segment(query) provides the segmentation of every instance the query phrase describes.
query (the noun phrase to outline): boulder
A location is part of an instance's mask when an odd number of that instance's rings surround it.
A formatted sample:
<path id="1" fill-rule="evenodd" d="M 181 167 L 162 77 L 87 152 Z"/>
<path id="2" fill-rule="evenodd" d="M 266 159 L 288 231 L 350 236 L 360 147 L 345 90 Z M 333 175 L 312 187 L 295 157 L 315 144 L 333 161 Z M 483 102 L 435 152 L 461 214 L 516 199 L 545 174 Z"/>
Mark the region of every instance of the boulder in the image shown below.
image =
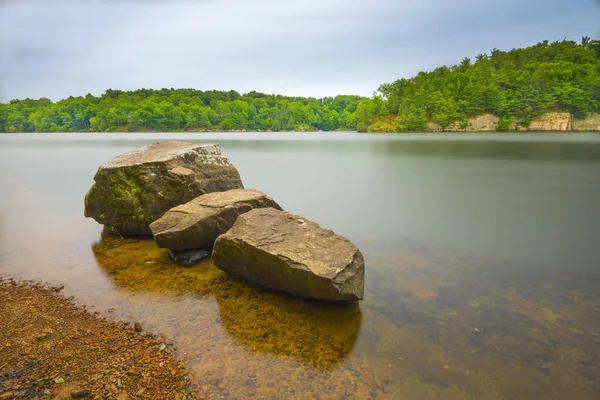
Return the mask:
<path id="1" fill-rule="evenodd" d="M 150 224 L 150 228 L 159 247 L 175 250 L 180 250 L 204 248 L 212 248 L 214 242 L 218 236 L 224 233 L 232 227 L 238 216 L 255 208 L 272 207 L 281 210 L 280 206 L 271 198 L 260 191 L 249 189 L 235 189 L 227 191 L 211 193 L 200 196 L 184 204 L 173 208 L 166 212 L 162 217 Z"/>
<path id="2" fill-rule="evenodd" d="M 292 214 L 272 208 L 253 209 L 239 216 L 232 228 L 226 233 L 218 237 L 215 243 L 212 256 L 215 266 L 231 275 L 243 278 L 254 283 L 300 296 L 332 301 L 354 301 L 363 299 L 364 281 L 364 260 L 362 254 L 354 244 L 330 230 L 321 228 L 318 224 Z"/>
<path id="3" fill-rule="evenodd" d="M 94 178 L 95 182 L 85 198 L 85 216 L 90 217 L 123 235 L 140 236 L 151 236 L 149 224 L 163 215 L 167 210 L 206 193 L 235 189 L 243 187 L 238 171 L 221 152 L 218 144 L 196 144 L 180 142 L 160 142 L 131 151 L 117 157 L 99 168 Z"/>

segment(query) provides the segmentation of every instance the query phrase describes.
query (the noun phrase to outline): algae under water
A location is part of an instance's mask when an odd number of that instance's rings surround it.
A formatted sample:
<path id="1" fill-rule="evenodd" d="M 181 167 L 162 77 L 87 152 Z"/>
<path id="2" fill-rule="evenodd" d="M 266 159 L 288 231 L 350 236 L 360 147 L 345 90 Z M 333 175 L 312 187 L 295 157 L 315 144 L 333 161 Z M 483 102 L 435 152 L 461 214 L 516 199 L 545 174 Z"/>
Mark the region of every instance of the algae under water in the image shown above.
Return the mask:
<path id="1" fill-rule="evenodd" d="M 596 206 L 600 193 L 600 142 L 594 139 L 532 139 L 517 147 L 517 139 L 482 142 L 449 135 L 437 140 L 399 139 L 387 136 L 334 135 L 330 141 L 293 139 L 287 134 L 244 139 L 234 135 L 223 135 L 222 150 L 238 167 L 246 186 L 264 190 L 284 207 L 350 238 L 364 253 L 367 268 L 365 300 L 357 304 L 337 305 L 295 298 L 231 279 L 208 260 L 192 268 L 179 267 L 150 240 L 121 239 L 101 234 L 102 227 L 82 217 L 83 198 L 98 165 L 118 154 L 145 143 L 141 134 L 118 139 L 113 135 L 56 136 L 62 139 L 0 139 L 0 184 L 5 190 L 0 199 L 0 276 L 62 283 L 78 301 L 113 318 L 135 322 L 174 341 L 180 356 L 188 356 L 198 384 L 217 396 L 228 398 L 527 399 L 592 399 L 600 396 L 600 272 L 597 265 L 600 218 Z M 26 162 L 34 159 L 46 166 L 41 169 Z"/>
<path id="2" fill-rule="evenodd" d="M 540 280 L 538 274 L 499 263 L 494 269 L 483 271 L 477 267 L 482 261 L 474 257 L 428 248 L 407 238 L 400 248 L 370 252 L 370 267 L 378 269 L 378 275 L 370 282 L 366 303 L 340 306 L 273 293 L 229 278 L 208 260 L 193 268 L 179 268 L 150 240 L 122 240 L 106 237 L 92 247 L 98 264 L 117 286 L 134 298 L 140 292 L 159 301 L 168 300 L 178 305 L 166 315 L 154 315 L 145 302 L 139 306 L 145 322 L 159 327 L 192 357 L 192 366 L 199 377 L 217 379 L 224 394 L 235 398 L 269 396 L 313 398 L 327 393 L 334 398 L 474 398 L 588 398 L 599 389 L 600 321 L 598 317 L 600 298 L 592 293 L 593 282 L 586 291 L 572 290 L 574 284 L 581 290 L 582 285 L 559 276 L 550 276 Z M 354 349 L 360 330 L 362 345 Z M 214 360 L 215 354 L 228 354 Z"/>

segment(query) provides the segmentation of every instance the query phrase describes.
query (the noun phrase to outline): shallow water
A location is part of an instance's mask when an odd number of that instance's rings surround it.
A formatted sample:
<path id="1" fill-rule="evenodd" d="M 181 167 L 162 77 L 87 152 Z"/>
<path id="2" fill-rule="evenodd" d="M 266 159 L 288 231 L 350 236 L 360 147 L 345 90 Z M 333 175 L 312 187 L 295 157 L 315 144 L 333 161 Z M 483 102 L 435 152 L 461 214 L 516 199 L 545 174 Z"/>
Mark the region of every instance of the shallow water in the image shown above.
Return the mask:
<path id="1" fill-rule="evenodd" d="M 536 399 L 592 399 L 600 397 L 600 211 L 600 136 L 592 134 L 361 135 L 346 133 L 324 134 L 142 134 L 1 135 L 0 143 L 0 276 L 66 284 L 66 291 L 78 301 L 113 318 L 142 322 L 145 328 L 169 337 L 182 355 L 189 356 L 200 387 L 227 398 Z M 287 209 L 348 237 L 362 249 L 367 265 L 365 301 L 343 306 L 298 299 L 232 280 L 207 261 L 194 268 L 179 268 L 151 241 L 101 237 L 102 227 L 83 216 L 83 199 L 97 167 L 114 156 L 147 143 L 168 138 L 221 143 L 223 151 L 239 169 L 245 185 L 265 191 Z"/>

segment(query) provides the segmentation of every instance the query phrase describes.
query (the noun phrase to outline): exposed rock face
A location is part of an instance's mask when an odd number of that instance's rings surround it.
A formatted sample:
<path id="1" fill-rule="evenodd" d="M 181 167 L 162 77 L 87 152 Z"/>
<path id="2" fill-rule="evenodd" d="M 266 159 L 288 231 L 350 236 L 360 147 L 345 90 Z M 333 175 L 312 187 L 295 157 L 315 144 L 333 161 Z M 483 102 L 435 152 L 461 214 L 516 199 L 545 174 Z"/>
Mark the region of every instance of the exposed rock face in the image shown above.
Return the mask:
<path id="1" fill-rule="evenodd" d="M 585 117 L 587 118 L 581 119 L 574 119 L 572 122 L 572 129 L 578 131 L 600 131 L 600 113 L 591 113 Z"/>
<path id="2" fill-rule="evenodd" d="M 228 191 L 211 193 L 200 196 L 182 205 L 175 207 L 168 211 L 160 218 L 150 225 L 155 240 L 159 247 L 168 248 L 174 250 L 181 250 L 211 247 L 218 236 L 224 233 L 232 227 L 238 216 L 255 208 L 263 208 L 270 207 L 281 210 L 280 206 L 271 198 L 262 192 L 251 189 L 236 189 Z"/>
<path id="3" fill-rule="evenodd" d="M 159 142 L 119 156 L 99 168 L 94 178 L 95 183 L 85 197 L 85 216 L 94 218 L 98 222 L 116 230 L 123 235 L 144 236 L 151 236 L 149 224 L 159 218 L 169 209 L 206 193 L 229 190 L 243 187 L 238 171 L 221 153 L 218 144 L 196 144 L 180 142 Z"/>
<path id="4" fill-rule="evenodd" d="M 543 115 L 532 120 L 527 130 L 530 131 L 566 131 L 571 130 L 571 117 L 570 113 L 547 113 Z"/>
<path id="5" fill-rule="evenodd" d="M 481 115 L 473 116 L 468 118 L 467 121 L 466 126 L 462 125 L 459 121 L 453 123 L 444 130 L 447 132 L 480 132 L 497 131 L 498 123 L 500 119 L 496 116 L 491 114 L 483 114 Z"/>
<path id="6" fill-rule="evenodd" d="M 469 123 L 466 129 L 467 132 L 476 132 L 497 131 L 498 123 L 500 119 L 496 116 L 491 114 L 484 114 L 469 118 Z"/>
<path id="7" fill-rule="evenodd" d="M 364 281 L 364 259 L 358 248 L 346 239 L 303 218 L 271 208 L 253 210 L 239 216 L 232 228 L 226 233 L 218 237 L 215 243 L 212 256 L 215 266 L 233 275 L 241 277 L 255 283 L 300 296 L 333 301 L 354 301 L 363 299 Z"/>

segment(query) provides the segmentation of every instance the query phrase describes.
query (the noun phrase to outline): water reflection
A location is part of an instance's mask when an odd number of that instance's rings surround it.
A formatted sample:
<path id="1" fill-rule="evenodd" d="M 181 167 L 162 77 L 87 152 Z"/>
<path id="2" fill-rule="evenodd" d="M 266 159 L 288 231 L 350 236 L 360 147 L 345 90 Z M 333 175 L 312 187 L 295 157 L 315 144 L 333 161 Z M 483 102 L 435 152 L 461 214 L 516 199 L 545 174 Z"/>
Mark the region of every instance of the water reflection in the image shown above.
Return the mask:
<path id="1" fill-rule="evenodd" d="M 255 351 L 267 351 L 276 354 L 286 354 L 303 360 L 316 367 L 329 368 L 339 363 L 349 355 L 355 343 L 359 331 L 362 314 L 358 305 L 329 305 L 322 303 L 295 299 L 283 295 L 260 293 L 253 290 L 244 289 L 238 291 L 239 287 L 234 287 L 224 295 L 217 296 L 221 318 L 227 332 Z"/>
<path id="2" fill-rule="evenodd" d="M 486 138 L 479 139 L 475 136 L 468 140 L 453 140 L 453 135 L 447 135 L 445 140 L 423 140 L 401 141 L 395 140 L 370 142 L 370 146 L 373 151 L 386 153 L 397 157 L 403 155 L 417 157 L 468 159 L 486 159 L 490 160 L 499 159 L 522 160 L 555 160 L 600 161 L 600 142 L 590 142 L 584 147 L 581 143 L 560 141 L 532 142 L 526 142 L 513 135 L 507 136 L 506 140 L 485 140 Z"/>
<path id="3" fill-rule="evenodd" d="M 462 397 L 527 399 L 536 398 L 593 398 L 594 393 L 600 393 L 600 368 L 596 361 L 600 356 L 600 297 L 588 279 L 575 278 L 556 273 L 550 274 L 472 255 L 439 248 L 431 248 L 408 239 L 397 243 L 393 251 L 382 247 L 369 252 L 370 265 L 375 265 L 376 272 L 369 278 L 370 306 L 366 312 L 366 326 L 372 326 L 371 319 L 388 328 L 384 331 L 375 328 L 363 333 L 366 351 L 392 361 L 392 354 L 402 358 L 402 367 L 415 374 L 414 389 L 438 394 L 445 390 L 460 391 Z M 398 383 L 387 389 L 407 394 L 405 386 Z M 484 383 L 494 382 L 493 387 Z"/>
<path id="4" fill-rule="evenodd" d="M 157 248 L 150 240 L 124 240 L 105 236 L 91 248 L 100 267 L 122 291 L 129 294 L 129 311 L 138 303 L 146 322 L 158 327 L 189 353 L 200 376 L 212 378 L 212 390 L 233 397 L 254 393 L 259 397 L 265 387 L 271 387 L 271 395 L 281 398 L 286 393 L 293 398 L 297 390 L 308 390 L 303 379 L 284 383 L 285 391 L 274 379 L 283 372 L 321 380 L 320 384 L 312 386 L 311 393 L 331 392 L 341 396 L 347 389 L 340 385 L 351 377 L 366 398 L 466 399 L 471 398 L 551 399 L 589 398 L 600 391 L 600 368 L 596 361 L 600 356 L 600 296 L 594 289 L 596 281 L 556 273 L 550 274 L 475 255 L 427 245 L 409 238 L 391 243 L 362 243 L 369 262 L 366 297 L 362 310 L 356 305 L 342 306 L 303 300 L 263 290 L 229 278 L 207 261 L 193 268 L 180 268 L 169 259 L 166 250 Z M 240 377 L 240 372 L 248 373 L 253 377 Z"/>
<path id="5" fill-rule="evenodd" d="M 105 234 L 100 241 L 91 247 L 100 268 L 120 287 L 128 291 L 150 291 L 157 297 L 163 295 L 167 298 L 172 296 L 195 295 L 199 303 L 191 310 L 187 310 L 188 317 L 202 312 L 201 298 L 213 298 L 217 301 L 220 318 L 214 324 L 222 324 L 226 332 L 253 351 L 287 355 L 302 360 L 312 366 L 320 368 L 330 368 L 341 362 L 352 350 L 360 328 L 361 312 L 358 304 L 340 305 L 296 298 L 283 294 L 266 291 L 243 282 L 230 279 L 225 273 L 219 270 L 208 260 L 193 268 L 181 268 L 169 259 L 166 249 L 160 249 L 150 240 L 117 239 Z"/>
<path id="6" fill-rule="evenodd" d="M 267 141 L 261 137 L 185 136 L 188 140 L 220 141 L 226 155 L 239 167 L 246 185 L 266 191 L 285 207 L 354 240 L 368 261 L 365 298 L 359 308 L 329 309 L 323 304 L 296 300 L 233 281 L 207 262 L 189 270 L 173 265 L 166 252 L 147 241 L 98 239 L 99 226 L 82 215 L 83 198 L 100 163 L 141 144 L 175 136 L 141 134 L 126 140 L 95 134 L 93 141 L 61 140 L 0 141 L 0 185 L 7 193 L 0 197 L 0 272 L 3 276 L 66 284 L 65 293 L 114 319 L 134 321 L 174 341 L 181 356 L 189 356 L 198 382 L 224 398 L 445 399 L 596 399 L 600 391 L 600 278 L 598 274 L 599 207 L 599 136 L 543 135 L 450 135 L 352 136 L 350 140 L 307 140 L 275 134 Z"/>
<path id="7" fill-rule="evenodd" d="M 165 140 L 179 140 L 197 143 L 208 142 L 219 142 L 225 151 L 272 154 L 284 152 L 294 155 L 307 152 L 312 153 L 330 154 L 334 151 L 346 155 L 361 155 L 366 151 L 378 156 L 387 154 L 393 156 L 430 157 L 464 159 L 474 158 L 485 159 L 518 159 L 600 161 L 600 136 L 596 134 L 572 133 L 568 135 L 553 133 L 440 133 L 391 135 L 387 134 L 359 134 L 348 132 L 310 133 L 229 133 L 225 132 L 207 133 L 147 133 L 118 133 L 106 134 L 82 133 L 70 134 L 2 135 L 2 146 L 6 148 L 53 148 L 53 152 L 60 152 L 66 147 L 85 149 L 111 148 L 116 155 L 139 146 Z M 281 146 L 282 141 L 286 142 L 289 146 Z"/>

